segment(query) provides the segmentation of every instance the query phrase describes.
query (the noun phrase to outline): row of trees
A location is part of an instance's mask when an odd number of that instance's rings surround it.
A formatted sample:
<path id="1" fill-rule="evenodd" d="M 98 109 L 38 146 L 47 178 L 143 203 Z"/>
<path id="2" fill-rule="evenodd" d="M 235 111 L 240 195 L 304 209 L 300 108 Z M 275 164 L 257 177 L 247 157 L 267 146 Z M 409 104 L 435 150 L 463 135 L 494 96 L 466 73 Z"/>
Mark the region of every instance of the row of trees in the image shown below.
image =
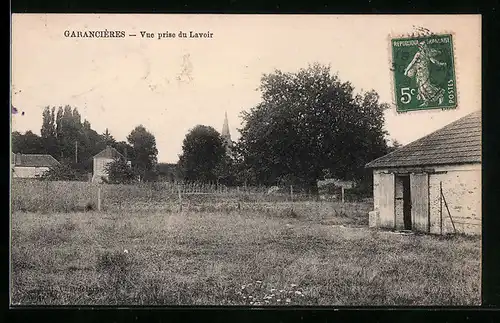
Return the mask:
<path id="1" fill-rule="evenodd" d="M 41 137 L 28 130 L 23 134 L 14 131 L 12 135 L 12 149 L 13 153 L 38 154 L 50 154 L 60 162 L 61 166 L 56 168 L 46 176 L 58 179 L 84 179 L 88 173 L 92 172 L 93 156 L 109 146 L 113 147 L 131 161 L 134 173 L 144 178 L 154 178 L 157 160 L 157 151 L 155 138 L 144 126 L 140 125 L 133 129 L 127 137 L 127 141 L 118 141 L 109 133 L 108 128 L 102 135 L 92 129 L 89 121 L 82 119 L 77 109 L 69 106 L 57 108 L 45 107 L 42 116 L 43 120 L 41 130 Z"/>
<path id="2" fill-rule="evenodd" d="M 185 181 L 217 182 L 229 185 L 262 185 L 291 184 L 317 194 L 317 180 L 327 177 L 371 183 L 371 174 L 363 168 L 366 163 L 389 152 L 397 143 L 390 147 L 386 141 L 387 134 L 384 128 L 384 112 L 389 106 L 380 102 L 378 94 L 374 91 L 356 95 L 351 84 L 340 80 L 337 75 L 331 73 L 330 67 L 314 64 L 295 73 L 287 73 L 277 70 L 272 73 L 263 75 L 261 81 L 262 101 L 249 111 L 242 114 L 243 124 L 240 139 L 228 149 L 222 137 L 214 128 L 199 124 L 189 131 L 184 140 L 177 167 Z M 139 175 L 146 180 L 153 180 L 158 176 L 156 138 L 142 126 L 136 127 L 125 140 L 117 142 L 107 130 L 102 135 L 95 132 L 87 120 L 82 121 L 77 109 L 67 106 L 57 110 L 47 107 L 43 113 L 43 123 L 40 137 L 30 132 L 13 134 L 13 150 L 25 153 L 49 153 L 64 163 L 66 168 L 81 169 L 87 172 L 91 170 L 93 156 L 110 144 L 132 161 L 132 169 L 128 167 L 125 161 L 118 160 L 107 168 L 113 182 L 127 182 Z"/>
<path id="3" fill-rule="evenodd" d="M 303 188 L 312 193 L 317 193 L 317 180 L 327 177 L 371 183 L 371 174 L 363 168 L 366 163 L 387 153 L 397 145 L 395 141 L 392 147 L 388 146 L 386 139 L 387 133 L 384 129 L 384 112 L 389 106 L 379 102 L 379 95 L 374 91 L 354 95 L 354 89 L 349 82 L 341 82 L 337 75 L 331 75 L 330 67 L 316 64 L 300 70 L 296 73 L 285 73 L 278 70 L 273 73 L 264 75 L 261 80 L 262 102 L 248 112 L 242 112 L 243 126 L 240 130 L 241 136 L 229 153 L 223 148 L 224 142 L 217 131 L 211 127 L 200 125 L 193 128 L 186 136 L 183 143 L 183 152 L 179 160 L 179 165 L 187 180 L 212 181 L 222 181 L 227 184 L 243 183 L 251 185 L 261 185 L 292 184 Z"/>

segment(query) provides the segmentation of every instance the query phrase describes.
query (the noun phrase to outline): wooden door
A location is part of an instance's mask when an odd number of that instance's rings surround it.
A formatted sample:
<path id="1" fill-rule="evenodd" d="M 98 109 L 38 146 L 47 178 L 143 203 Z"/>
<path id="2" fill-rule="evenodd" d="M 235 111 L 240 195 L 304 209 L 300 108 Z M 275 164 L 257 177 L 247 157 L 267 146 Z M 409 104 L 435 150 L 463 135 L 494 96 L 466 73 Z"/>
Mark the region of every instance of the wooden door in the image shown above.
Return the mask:
<path id="1" fill-rule="evenodd" d="M 427 173 L 422 173 L 418 174 L 411 174 L 410 178 L 411 204 L 412 229 L 416 231 L 425 232 L 429 232 L 429 178 Z"/>
<path id="2" fill-rule="evenodd" d="M 380 179 L 378 188 L 379 192 L 379 217 L 381 227 L 390 228 L 394 228 L 395 224 L 395 178 L 394 174 L 390 173 L 379 173 Z"/>
<path id="3" fill-rule="evenodd" d="M 411 209 L 411 197 L 410 180 L 410 176 L 403 176 L 402 179 L 403 201 L 403 226 L 405 230 L 412 230 L 412 223 L 411 218 L 412 220 Z"/>

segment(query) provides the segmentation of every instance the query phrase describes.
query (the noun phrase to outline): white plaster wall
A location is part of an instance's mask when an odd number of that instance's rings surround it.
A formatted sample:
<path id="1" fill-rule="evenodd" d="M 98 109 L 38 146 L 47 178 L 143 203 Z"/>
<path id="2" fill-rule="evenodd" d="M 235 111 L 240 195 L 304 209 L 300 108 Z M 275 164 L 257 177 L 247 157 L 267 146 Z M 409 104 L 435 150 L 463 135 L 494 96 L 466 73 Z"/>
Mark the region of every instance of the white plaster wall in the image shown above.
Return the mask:
<path id="1" fill-rule="evenodd" d="M 94 180 L 100 180 L 102 176 L 103 177 L 107 178 L 107 174 L 105 170 L 105 166 L 110 163 L 113 162 L 113 159 L 107 158 L 94 158 L 94 163 L 93 168 L 94 172 L 93 176 Z"/>
<path id="2" fill-rule="evenodd" d="M 430 232 L 440 234 L 441 230 L 440 202 L 439 183 L 442 182 L 443 194 L 447 203 L 457 232 L 469 234 L 481 234 L 481 196 L 482 192 L 481 187 L 481 164 L 473 164 L 475 165 L 437 166 L 431 166 L 436 172 L 444 172 L 446 173 L 429 174 L 429 201 L 430 223 Z M 389 169 L 374 170 L 374 210 L 379 210 L 380 200 L 382 191 L 379 186 L 380 184 L 380 173 L 390 171 Z M 443 233 L 453 233 L 453 226 L 443 201 L 442 205 L 443 225 Z M 378 226 L 388 227 L 378 218 L 373 224 L 376 222 Z M 399 213 L 399 208 L 397 200 L 395 202 L 395 211 Z M 400 184 L 396 179 L 396 195 L 399 195 L 397 189 Z"/>
<path id="3" fill-rule="evenodd" d="M 481 187 L 481 164 L 473 165 L 447 166 L 436 168 L 436 171 L 446 171 L 446 173 L 438 174 L 430 174 L 429 179 L 429 189 L 430 229 L 431 233 L 441 233 L 440 190 L 440 181 L 442 185 L 443 194 L 448 206 L 455 227 L 458 232 L 469 234 L 481 234 L 481 196 L 482 192 Z M 443 200 L 442 205 L 443 233 L 449 233 L 453 232 L 453 225 Z"/>
<path id="4" fill-rule="evenodd" d="M 23 167 L 15 166 L 14 169 L 13 177 L 18 178 L 35 178 L 35 177 L 43 175 L 45 172 L 49 170 L 49 167 Z"/>
<path id="5" fill-rule="evenodd" d="M 374 210 L 379 210 L 380 202 L 380 192 L 379 188 L 380 182 L 380 175 L 382 171 L 380 170 L 374 170 L 373 177 L 373 194 Z"/>

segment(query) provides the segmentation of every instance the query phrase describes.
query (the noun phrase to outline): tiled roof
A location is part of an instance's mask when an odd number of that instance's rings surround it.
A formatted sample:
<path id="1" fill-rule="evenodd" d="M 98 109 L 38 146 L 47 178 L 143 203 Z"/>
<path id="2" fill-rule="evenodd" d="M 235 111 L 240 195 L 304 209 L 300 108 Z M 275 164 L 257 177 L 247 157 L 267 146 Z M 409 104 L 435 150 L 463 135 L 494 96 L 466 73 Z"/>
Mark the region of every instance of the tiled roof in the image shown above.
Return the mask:
<path id="1" fill-rule="evenodd" d="M 115 148 L 109 146 L 94 156 L 94 158 L 107 158 L 111 159 L 120 158 L 125 158 L 122 154 L 115 149 Z"/>
<path id="2" fill-rule="evenodd" d="M 22 167 L 50 167 L 60 164 L 57 160 L 50 155 L 40 154 L 12 154 L 12 161 L 15 166 Z"/>
<path id="3" fill-rule="evenodd" d="M 408 166 L 419 166 L 451 164 L 481 163 L 481 112 L 477 111 L 466 116 L 432 133 L 394 151 L 371 162 L 366 165 L 367 168 L 403 167 Z"/>

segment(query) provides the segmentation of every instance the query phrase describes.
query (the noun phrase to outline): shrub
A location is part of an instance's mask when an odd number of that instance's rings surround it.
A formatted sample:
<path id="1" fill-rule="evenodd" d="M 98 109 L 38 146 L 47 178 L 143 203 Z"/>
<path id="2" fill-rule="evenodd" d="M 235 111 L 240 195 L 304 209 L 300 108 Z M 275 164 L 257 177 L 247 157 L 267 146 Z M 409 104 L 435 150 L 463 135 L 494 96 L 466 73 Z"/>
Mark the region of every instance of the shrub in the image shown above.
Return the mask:
<path id="1" fill-rule="evenodd" d="M 126 251 L 117 250 L 111 251 L 107 250 L 97 255 L 96 268 L 100 275 L 101 282 L 109 292 L 107 296 L 107 302 L 118 303 L 124 304 L 137 283 L 138 273 L 134 270 L 133 265 L 132 256 Z"/>
<path id="2" fill-rule="evenodd" d="M 52 167 L 40 177 L 41 180 L 60 181 L 79 181 L 86 180 L 84 173 L 71 167 L 70 164 L 62 163 Z"/>
<path id="3" fill-rule="evenodd" d="M 96 268 L 98 271 L 105 272 L 111 274 L 123 274 L 127 272 L 130 264 L 126 253 L 117 251 L 112 252 L 106 251 L 98 255 Z"/>
<path id="4" fill-rule="evenodd" d="M 109 178 L 106 182 L 115 184 L 122 183 L 131 183 L 135 181 L 136 175 L 131 167 L 124 158 L 117 158 L 112 162 L 106 165 L 105 170 Z"/>
<path id="5" fill-rule="evenodd" d="M 298 214 L 295 212 L 293 208 L 289 207 L 286 208 L 280 212 L 281 216 L 285 217 L 296 218 L 298 217 Z"/>
<path id="6" fill-rule="evenodd" d="M 373 184 L 370 182 L 359 182 L 354 188 L 347 190 L 346 191 L 346 198 L 351 201 L 360 201 L 367 198 L 371 198 L 373 195 Z"/>

